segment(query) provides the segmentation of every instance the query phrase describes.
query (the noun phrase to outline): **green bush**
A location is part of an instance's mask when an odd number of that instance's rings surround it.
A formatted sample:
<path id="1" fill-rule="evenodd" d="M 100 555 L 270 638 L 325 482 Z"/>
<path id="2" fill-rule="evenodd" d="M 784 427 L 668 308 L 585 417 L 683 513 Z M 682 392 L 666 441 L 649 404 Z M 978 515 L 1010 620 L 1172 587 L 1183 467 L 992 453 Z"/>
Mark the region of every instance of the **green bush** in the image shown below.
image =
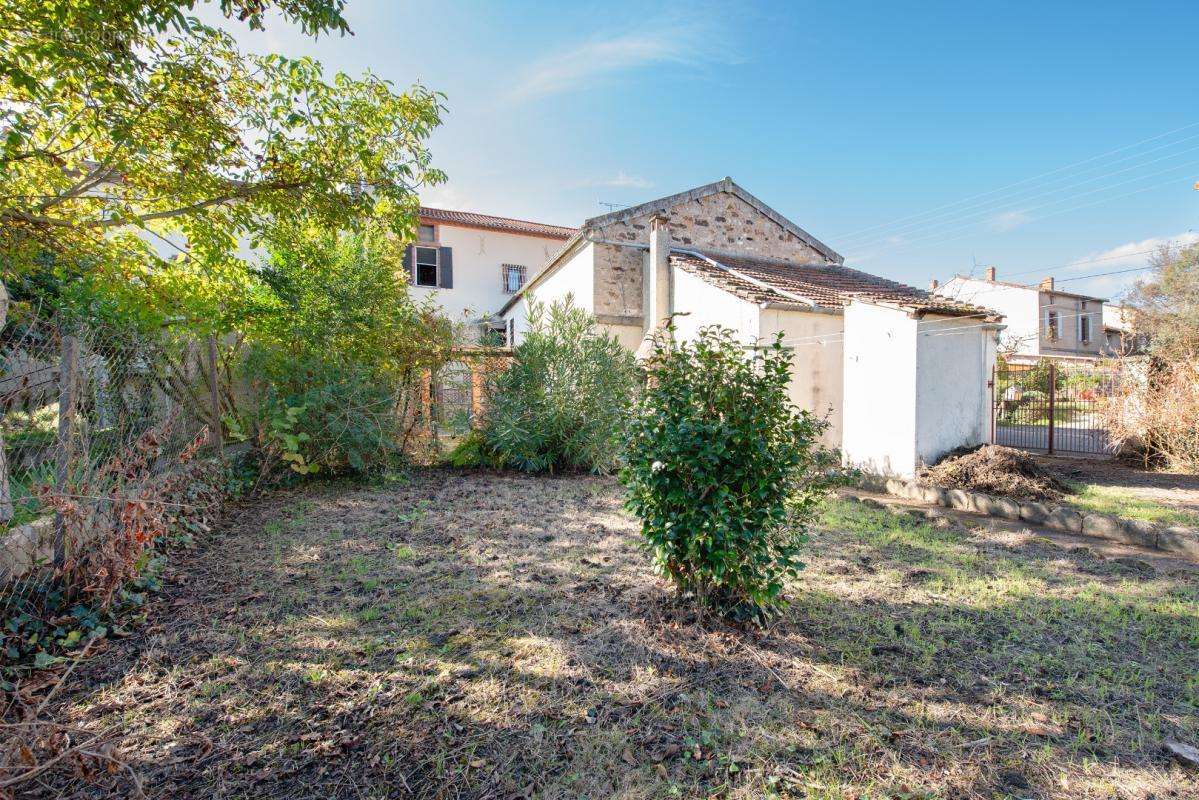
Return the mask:
<path id="1" fill-rule="evenodd" d="M 790 355 L 780 341 L 748 354 L 729 329 L 705 328 L 697 340 L 676 346 L 661 337 L 648 364 L 648 389 L 636 407 L 629 433 L 626 460 L 621 476 L 629 491 L 628 507 L 640 520 L 658 569 L 702 605 L 738 620 L 759 621 L 783 606 L 783 581 L 798 574 L 805 530 L 832 484 L 837 455 L 817 442 L 828 423 L 794 406 L 788 398 Z"/>
<path id="2" fill-rule="evenodd" d="M 274 233 L 255 295 L 258 309 L 247 321 L 247 346 L 239 363 L 248 391 L 228 424 L 232 432 L 254 440 L 267 466 L 285 463 L 292 473 L 373 472 L 388 465 L 404 446 L 412 415 L 403 413 L 427 371 L 435 371 L 449 356 L 453 340 L 452 327 L 427 303 L 416 303 L 409 294 L 401 262 L 402 248 L 375 228 L 352 234 L 282 228 Z"/>
<path id="3" fill-rule="evenodd" d="M 493 381 L 482 427 L 486 448 L 497 463 L 530 472 L 587 471 L 602 473 L 615 469 L 628 414 L 640 378 L 633 356 L 614 337 L 597 330 L 593 317 L 573 305 L 570 296 L 547 307 L 535 303 L 530 310 L 528 335 L 514 350 L 513 363 Z"/>

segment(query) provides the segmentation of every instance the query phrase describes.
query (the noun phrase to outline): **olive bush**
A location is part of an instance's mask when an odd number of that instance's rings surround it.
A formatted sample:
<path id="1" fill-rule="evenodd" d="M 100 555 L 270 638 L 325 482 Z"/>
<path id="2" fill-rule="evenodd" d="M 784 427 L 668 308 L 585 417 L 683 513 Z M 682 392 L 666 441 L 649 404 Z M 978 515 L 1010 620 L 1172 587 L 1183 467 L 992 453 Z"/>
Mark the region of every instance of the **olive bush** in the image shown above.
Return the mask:
<path id="1" fill-rule="evenodd" d="M 785 604 L 782 594 L 785 579 L 798 575 L 805 530 L 834 481 L 836 454 L 818 444 L 827 422 L 791 404 L 787 393 L 791 355 L 780 341 L 748 351 L 728 329 L 704 328 L 696 340 L 675 346 L 667 335 L 659 337 L 648 365 L 648 387 L 634 410 L 621 477 L 628 490 L 627 507 L 638 516 L 657 568 L 682 591 L 706 607 L 737 620 L 761 621 Z"/>

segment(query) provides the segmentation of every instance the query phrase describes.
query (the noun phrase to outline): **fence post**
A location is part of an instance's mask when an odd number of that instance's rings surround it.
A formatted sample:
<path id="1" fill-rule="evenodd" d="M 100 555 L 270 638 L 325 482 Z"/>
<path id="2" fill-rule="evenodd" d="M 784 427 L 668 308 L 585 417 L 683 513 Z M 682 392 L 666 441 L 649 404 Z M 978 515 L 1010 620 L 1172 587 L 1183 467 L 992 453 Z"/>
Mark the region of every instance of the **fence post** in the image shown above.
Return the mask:
<path id="1" fill-rule="evenodd" d="M 61 497 L 67 493 L 68 475 L 72 453 L 72 437 L 71 432 L 77 391 L 75 383 L 78 349 L 78 339 L 73 335 L 63 335 L 59 371 L 59 412 L 57 439 L 58 448 L 55 481 L 55 491 Z M 61 567 L 65 560 L 65 521 L 60 509 L 55 513 L 55 526 L 53 546 L 53 555 L 55 567 Z"/>
<path id="2" fill-rule="evenodd" d="M 990 391 L 990 444 L 997 444 L 996 440 L 997 428 L 997 404 L 1001 402 L 1000 398 L 998 382 L 998 364 L 992 365 L 992 373 L 989 385 Z"/>
<path id="3" fill-rule="evenodd" d="M 1056 367 L 1052 360 L 1049 364 L 1048 379 L 1048 416 L 1047 449 L 1049 454 L 1053 453 L 1054 447 L 1056 384 Z"/>
<path id="4" fill-rule="evenodd" d="M 222 418 L 219 393 L 219 381 L 217 369 L 217 343 L 215 335 L 209 335 L 207 341 L 207 355 L 209 379 L 210 398 L 212 409 L 213 426 L 212 430 L 218 453 L 223 457 L 223 441 Z"/>
<path id="5" fill-rule="evenodd" d="M 12 520 L 14 513 L 10 488 L 8 468 L 5 450 L 3 429 L 0 429 L 0 524 L 5 524 Z M 5 326 L 8 303 L 9 298 L 4 283 L 0 280 L 0 330 Z"/>

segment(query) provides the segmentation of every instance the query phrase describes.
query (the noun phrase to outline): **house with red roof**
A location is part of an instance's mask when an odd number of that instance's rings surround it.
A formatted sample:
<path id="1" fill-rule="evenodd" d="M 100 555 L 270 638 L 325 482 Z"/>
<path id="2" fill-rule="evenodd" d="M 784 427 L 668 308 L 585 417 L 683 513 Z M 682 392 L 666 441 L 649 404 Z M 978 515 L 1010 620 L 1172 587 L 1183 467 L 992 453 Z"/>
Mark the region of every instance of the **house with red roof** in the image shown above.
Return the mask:
<path id="1" fill-rule="evenodd" d="M 794 359 L 790 396 L 797 405 L 829 419 L 826 443 L 841 449 L 847 462 L 879 474 L 909 476 L 954 448 L 990 440 L 990 379 L 1002 314 L 846 267 L 841 255 L 727 178 L 716 182 L 591 219 L 556 241 L 558 248 L 524 285 L 498 305 L 490 322 L 516 344 L 525 334 L 530 303 L 571 298 L 628 348 L 645 355 L 650 337 L 673 317 L 677 338 L 692 338 L 705 326 L 718 325 L 735 330 L 748 349 L 781 337 Z"/>

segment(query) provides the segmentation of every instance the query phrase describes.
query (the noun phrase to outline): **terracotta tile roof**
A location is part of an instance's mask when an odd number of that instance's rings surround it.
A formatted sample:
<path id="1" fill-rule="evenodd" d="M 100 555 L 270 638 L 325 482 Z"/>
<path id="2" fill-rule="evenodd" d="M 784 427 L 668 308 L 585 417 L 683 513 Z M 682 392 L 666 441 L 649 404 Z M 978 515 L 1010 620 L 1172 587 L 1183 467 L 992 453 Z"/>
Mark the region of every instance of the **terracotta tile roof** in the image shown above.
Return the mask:
<path id="1" fill-rule="evenodd" d="M 774 303 L 802 308 L 810 304 L 829 307 L 846 306 L 855 299 L 895 306 L 913 311 L 955 316 L 983 315 L 987 321 L 999 321 L 1003 316 L 991 310 L 931 294 L 922 290 L 836 264 L 799 264 L 726 255 L 704 256 L 691 251 L 671 251 L 671 263 L 737 296 L 755 303 Z"/>
<path id="2" fill-rule="evenodd" d="M 546 238 L 565 240 L 575 233 L 577 229 L 523 220 L 487 215 L 469 212 L 440 209 L 421 206 L 420 211 L 421 221 L 436 222 L 513 233 L 526 234 Z"/>

